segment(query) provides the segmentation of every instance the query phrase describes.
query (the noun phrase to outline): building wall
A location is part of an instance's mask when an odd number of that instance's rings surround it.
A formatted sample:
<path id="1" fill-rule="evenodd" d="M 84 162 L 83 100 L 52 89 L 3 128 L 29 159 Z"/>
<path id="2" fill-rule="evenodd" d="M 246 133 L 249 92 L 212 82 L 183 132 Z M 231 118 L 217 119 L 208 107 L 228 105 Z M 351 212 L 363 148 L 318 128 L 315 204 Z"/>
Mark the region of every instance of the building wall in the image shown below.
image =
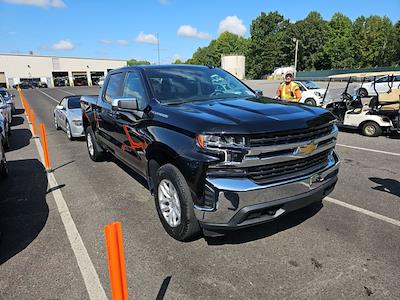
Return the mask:
<path id="1" fill-rule="evenodd" d="M 229 72 L 235 76 L 240 79 L 244 79 L 245 77 L 245 56 L 239 55 L 222 55 L 221 60 L 221 68 Z"/>
<path id="2" fill-rule="evenodd" d="M 103 59 L 83 58 L 54 57 L 48 56 L 22 55 L 0 54 L 0 72 L 4 72 L 8 85 L 11 86 L 12 84 L 19 83 L 20 78 L 41 78 L 41 81 L 46 81 L 51 87 L 53 83 L 52 72 L 67 72 L 70 78 L 70 82 L 72 82 L 72 72 L 86 72 L 90 85 L 90 72 L 104 72 L 106 75 L 108 69 L 113 69 L 122 67 L 127 65 L 126 61 L 120 60 Z"/>

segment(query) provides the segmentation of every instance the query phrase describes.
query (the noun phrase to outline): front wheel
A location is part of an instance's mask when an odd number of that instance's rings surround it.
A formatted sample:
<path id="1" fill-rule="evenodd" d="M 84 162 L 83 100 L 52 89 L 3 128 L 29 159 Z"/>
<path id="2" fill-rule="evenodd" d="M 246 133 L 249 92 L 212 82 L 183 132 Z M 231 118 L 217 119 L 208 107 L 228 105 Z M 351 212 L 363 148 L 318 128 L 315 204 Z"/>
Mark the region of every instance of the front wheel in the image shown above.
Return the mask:
<path id="1" fill-rule="evenodd" d="M 169 235 L 175 239 L 181 241 L 186 241 L 191 240 L 199 235 L 201 231 L 201 229 L 194 213 L 192 197 L 189 187 L 183 175 L 176 167 L 171 164 L 166 164 L 159 168 L 156 174 L 155 182 L 154 195 L 156 208 L 161 222 L 164 228 Z"/>
<path id="2" fill-rule="evenodd" d="M 67 122 L 66 127 L 66 133 L 69 140 L 71 141 L 75 138 L 72 136 L 72 134 L 69 122 Z"/>
<path id="3" fill-rule="evenodd" d="M 56 129 L 56 130 L 60 130 L 60 127 L 58 123 L 57 117 L 54 115 L 54 125 Z"/>
<path id="4" fill-rule="evenodd" d="M 308 105 L 316 106 L 317 104 L 315 100 L 311 98 L 308 98 L 303 102 Z"/>
<path id="5" fill-rule="evenodd" d="M 376 137 L 382 134 L 382 130 L 381 128 L 377 123 L 370 121 L 365 123 L 364 124 L 362 127 L 362 134 L 369 137 Z"/>
<path id="6" fill-rule="evenodd" d="M 104 157 L 104 150 L 100 147 L 96 141 L 93 131 L 91 127 L 89 127 L 85 130 L 86 138 L 86 142 L 89 155 L 92 160 L 96 162 L 101 161 Z"/>

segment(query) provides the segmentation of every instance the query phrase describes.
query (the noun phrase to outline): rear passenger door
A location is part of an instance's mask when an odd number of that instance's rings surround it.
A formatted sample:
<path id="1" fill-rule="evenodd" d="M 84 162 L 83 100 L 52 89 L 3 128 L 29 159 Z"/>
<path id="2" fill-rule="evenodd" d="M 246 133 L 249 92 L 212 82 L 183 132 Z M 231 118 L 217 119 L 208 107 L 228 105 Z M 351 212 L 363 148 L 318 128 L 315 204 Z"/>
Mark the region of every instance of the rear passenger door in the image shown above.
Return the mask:
<path id="1" fill-rule="evenodd" d="M 105 87 L 102 91 L 101 99 L 99 100 L 96 117 L 96 121 L 98 125 L 98 131 L 97 136 L 101 142 L 109 148 L 113 153 L 118 152 L 118 146 L 117 131 L 115 119 L 115 114 L 112 108 L 112 102 L 114 99 L 121 98 L 123 93 L 123 86 L 125 78 L 125 72 L 119 72 L 110 74 L 106 83 L 105 82 Z"/>

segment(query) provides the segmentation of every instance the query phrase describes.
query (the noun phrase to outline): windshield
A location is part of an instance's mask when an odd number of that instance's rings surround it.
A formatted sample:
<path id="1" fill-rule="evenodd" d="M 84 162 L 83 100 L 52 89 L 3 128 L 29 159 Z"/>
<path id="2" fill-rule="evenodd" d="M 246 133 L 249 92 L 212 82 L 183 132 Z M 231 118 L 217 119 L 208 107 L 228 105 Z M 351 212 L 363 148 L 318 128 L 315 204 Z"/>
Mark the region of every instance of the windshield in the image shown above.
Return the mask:
<path id="1" fill-rule="evenodd" d="M 302 81 L 302 82 L 306 87 L 308 89 L 320 89 L 320 85 L 319 87 L 314 81 Z"/>
<path id="2" fill-rule="evenodd" d="M 170 68 L 153 68 L 145 69 L 145 72 L 155 96 L 157 100 L 163 103 L 175 103 L 205 100 L 246 97 L 256 97 L 253 92 L 237 79 L 228 73 L 220 69 L 192 67 L 172 67 Z"/>
<path id="3" fill-rule="evenodd" d="M 80 97 L 71 97 L 69 98 L 68 99 L 68 109 L 76 109 L 81 108 L 80 103 Z"/>

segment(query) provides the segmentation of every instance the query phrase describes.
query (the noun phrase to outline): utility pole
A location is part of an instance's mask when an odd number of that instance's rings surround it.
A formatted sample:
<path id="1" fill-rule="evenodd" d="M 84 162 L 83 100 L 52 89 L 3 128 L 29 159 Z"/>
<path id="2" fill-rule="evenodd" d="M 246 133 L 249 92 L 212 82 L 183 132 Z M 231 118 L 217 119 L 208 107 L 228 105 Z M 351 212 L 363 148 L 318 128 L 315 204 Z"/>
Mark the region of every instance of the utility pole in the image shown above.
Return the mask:
<path id="1" fill-rule="evenodd" d="M 295 45 L 295 60 L 294 64 L 295 68 L 294 74 L 295 72 L 294 76 L 295 75 L 294 77 L 296 77 L 297 73 L 297 68 L 298 52 L 298 44 L 299 40 L 297 38 L 293 38 L 293 40 L 296 44 Z"/>
<path id="2" fill-rule="evenodd" d="M 157 32 L 157 45 L 158 59 L 158 65 L 160 65 L 160 46 L 159 35 Z"/>

